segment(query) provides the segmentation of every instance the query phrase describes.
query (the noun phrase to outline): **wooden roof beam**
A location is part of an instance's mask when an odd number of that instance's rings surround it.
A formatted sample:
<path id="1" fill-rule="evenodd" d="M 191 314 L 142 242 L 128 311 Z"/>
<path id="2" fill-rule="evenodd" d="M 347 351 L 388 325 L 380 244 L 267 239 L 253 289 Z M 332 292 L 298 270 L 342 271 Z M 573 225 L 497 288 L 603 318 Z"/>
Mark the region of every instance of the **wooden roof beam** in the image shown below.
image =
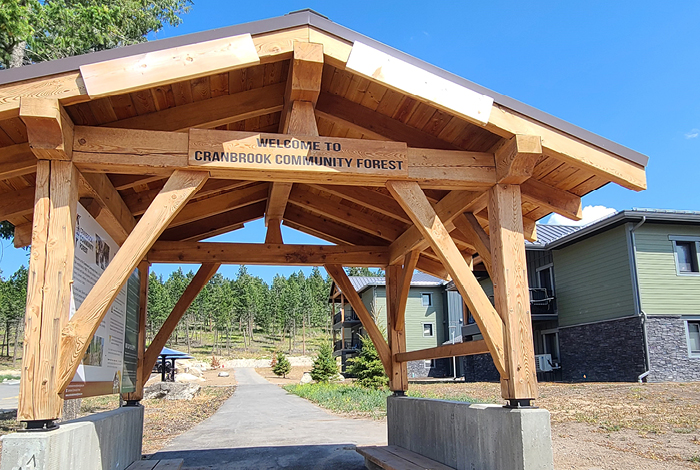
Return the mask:
<path id="1" fill-rule="evenodd" d="M 476 218 L 472 213 L 467 213 L 456 217 L 453 221 L 455 226 L 472 244 L 476 249 L 489 275 L 492 271 L 492 263 L 490 243 L 489 237 L 479 223 Z"/>
<path id="2" fill-rule="evenodd" d="M 388 116 L 341 97 L 322 91 L 316 105 L 316 111 L 319 116 L 341 124 L 362 133 L 375 140 L 390 140 L 404 142 L 410 147 L 452 150 L 463 150 L 458 147 L 423 131 L 403 123 Z"/>
<path id="3" fill-rule="evenodd" d="M 157 242 L 151 249 L 148 255 L 149 262 L 166 263 L 212 263 L 258 265 L 281 265 L 286 264 L 304 266 L 318 266 L 329 263 L 351 266 L 380 267 L 386 266 L 388 257 L 388 247 L 384 246 L 293 245 L 281 244 L 225 243 L 203 242 Z"/>
<path id="4" fill-rule="evenodd" d="M 373 190 L 355 186 L 325 185 L 309 185 L 309 186 L 334 195 L 377 212 L 405 223 L 412 223 L 410 219 L 391 196 Z"/>
<path id="5" fill-rule="evenodd" d="M 136 225 L 135 219 L 119 193 L 114 187 L 106 174 L 98 173 L 88 173 L 84 174 L 80 174 L 80 182 L 79 193 L 80 197 L 89 197 L 94 199 L 102 209 L 95 219 L 102 226 L 118 245 L 122 245 Z"/>
<path id="6" fill-rule="evenodd" d="M 563 216 L 573 220 L 582 220 L 582 206 L 581 197 L 566 191 L 557 188 L 542 182 L 534 178 L 531 178 L 521 184 L 522 197 L 524 200 L 546 208 Z"/>
<path id="7" fill-rule="evenodd" d="M 389 245 L 384 239 L 357 230 L 335 220 L 320 214 L 311 212 L 303 207 L 291 204 L 287 206 L 284 217 L 283 224 L 300 231 L 327 241 L 332 243 L 365 246 L 376 246 Z"/>
<path id="8" fill-rule="evenodd" d="M 224 72 L 259 64 L 260 60 L 251 34 L 245 34 L 139 54 L 81 66 L 80 71 L 88 94 L 92 99 L 136 91 L 176 82 Z"/>
<path id="9" fill-rule="evenodd" d="M 280 83 L 228 95 L 223 95 L 154 112 L 104 124 L 102 127 L 166 131 L 184 131 L 192 127 L 203 128 L 210 128 L 281 111 L 283 109 L 285 84 Z"/>
<path id="10" fill-rule="evenodd" d="M 3 180 L 19 176 L 22 176 L 36 172 L 37 160 L 28 143 L 24 143 L 0 148 L 0 180 Z"/>
<path id="11" fill-rule="evenodd" d="M 531 177 L 538 159 L 542 156 L 542 151 L 541 140 L 539 136 L 516 135 L 511 138 L 502 142 L 495 152 L 496 175 L 498 183 L 509 184 L 520 184 Z"/>
<path id="12" fill-rule="evenodd" d="M 23 97 L 20 101 L 20 118 L 26 123 L 29 146 L 37 159 L 71 160 L 73 147 L 73 136 L 74 128 L 73 123 L 63 107 L 57 99 L 34 97 Z"/>
<path id="13" fill-rule="evenodd" d="M 251 221 L 263 217 L 265 208 L 265 201 L 259 201 L 254 203 L 238 208 L 165 230 L 159 239 L 161 241 L 198 241 L 202 240 L 243 228 L 244 224 Z"/>

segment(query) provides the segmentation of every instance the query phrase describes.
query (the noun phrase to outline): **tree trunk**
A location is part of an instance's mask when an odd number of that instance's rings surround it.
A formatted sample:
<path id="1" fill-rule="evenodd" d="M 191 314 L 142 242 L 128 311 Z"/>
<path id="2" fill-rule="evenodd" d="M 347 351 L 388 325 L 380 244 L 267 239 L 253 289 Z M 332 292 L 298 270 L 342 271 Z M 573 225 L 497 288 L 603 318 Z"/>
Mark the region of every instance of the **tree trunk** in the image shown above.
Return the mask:
<path id="1" fill-rule="evenodd" d="M 18 321 L 15 326 L 15 335 L 13 345 L 13 369 L 16 369 L 17 356 L 17 352 L 19 333 L 22 322 Z"/>
<path id="2" fill-rule="evenodd" d="M 187 347 L 187 351 L 188 355 L 190 354 L 190 350 L 191 346 L 189 328 L 189 315 L 186 315 L 185 320 L 185 325 L 186 331 L 185 331 Z"/>
<path id="3" fill-rule="evenodd" d="M 246 351 L 247 353 L 246 336 L 246 331 L 244 328 L 242 332 L 243 335 L 244 351 Z"/>
<path id="4" fill-rule="evenodd" d="M 20 67 L 24 65 L 24 61 L 26 45 L 26 41 L 21 41 L 13 46 L 11 57 L 9 64 L 9 68 Z"/>
<path id="5" fill-rule="evenodd" d="M 302 327 L 302 355 L 305 356 L 306 354 L 306 320 L 305 315 L 302 319 L 303 324 Z"/>
<path id="6" fill-rule="evenodd" d="M 226 331 L 227 337 L 227 354 L 230 358 L 231 354 L 230 335 L 230 324 L 227 323 Z"/>

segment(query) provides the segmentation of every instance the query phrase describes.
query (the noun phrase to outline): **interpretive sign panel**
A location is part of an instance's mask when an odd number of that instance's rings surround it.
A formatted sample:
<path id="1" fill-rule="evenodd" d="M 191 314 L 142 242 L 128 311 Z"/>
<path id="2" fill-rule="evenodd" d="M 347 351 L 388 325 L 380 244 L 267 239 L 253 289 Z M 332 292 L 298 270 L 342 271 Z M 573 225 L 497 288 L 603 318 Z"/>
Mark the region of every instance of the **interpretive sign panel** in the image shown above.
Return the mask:
<path id="1" fill-rule="evenodd" d="M 301 136 L 198 129 L 191 129 L 189 143 L 189 166 L 201 166 L 214 169 L 247 170 L 262 172 L 280 171 L 363 175 L 403 179 L 408 176 L 407 147 L 405 143 L 355 139 Z"/>
<path id="2" fill-rule="evenodd" d="M 112 304 L 92 339 L 73 380 L 65 391 L 65 399 L 135 391 L 136 367 L 138 357 L 138 328 L 139 308 L 140 300 L 139 271 L 135 270 Z M 78 203 L 76 226 L 74 268 L 71 305 L 71 316 L 75 313 L 100 276 L 116 253 L 119 247 L 82 205 Z"/>

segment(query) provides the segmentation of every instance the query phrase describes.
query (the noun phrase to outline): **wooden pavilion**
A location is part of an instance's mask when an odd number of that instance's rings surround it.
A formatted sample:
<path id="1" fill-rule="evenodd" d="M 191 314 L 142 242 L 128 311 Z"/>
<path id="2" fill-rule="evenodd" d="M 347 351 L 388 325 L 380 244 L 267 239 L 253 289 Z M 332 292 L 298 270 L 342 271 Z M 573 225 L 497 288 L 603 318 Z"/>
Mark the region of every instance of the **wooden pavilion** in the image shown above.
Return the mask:
<path id="1" fill-rule="evenodd" d="M 407 390 L 406 361 L 490 352 L 501 376 L 502 396 L 512 406 L 528 406 L 537 395 L 523 239 L 535 240 L 535 221 L 553 212 L 575 219 L 581 218 L 581 196 L 612 182 L 633 190 L 644 190 L 646 157 L 509 98 L 493 92 L 342 27 L 313 12 L 301 11 L 277 18 L 34 65 L 0 72 L 0 218 L 15 225 L 15 247 L 31 245 L 23 363 L 18 419 L 40 428 L 60 418 L 64 393 L 105 313 L 134 269 L 141 270 L 142 291 L 146 293 L 149 263 L 198 263 L 202 266 L 147 350 L 143 334 L 147 312 L 140 308 L 139 386 L 125 399 L 138 402 L 157 356 L 186 309 L 221 264 L 323 265 L 356 311 L 377 348 L 395 393 Z M 454 281 L 484 335 L 482 340 L 405 353 L 403 311 L 413 268 Z M 82 204 L 121 247 L 75 314 L 69 318 L 77 204 Z M 369 266 L 386 268 L 389 318 L 388 339 L 383 338 L 346 276 L 342 266 Z M 246 222 L 264 217 L 268 232 L 259 244 L 212 243 L 202 240 L 243 227 Z M 330 246 L 284 245 L 280 223 L 335 244 Z M 483 291 L 471 270 L 481 263 L 494 281 L 495 307 Z"/>

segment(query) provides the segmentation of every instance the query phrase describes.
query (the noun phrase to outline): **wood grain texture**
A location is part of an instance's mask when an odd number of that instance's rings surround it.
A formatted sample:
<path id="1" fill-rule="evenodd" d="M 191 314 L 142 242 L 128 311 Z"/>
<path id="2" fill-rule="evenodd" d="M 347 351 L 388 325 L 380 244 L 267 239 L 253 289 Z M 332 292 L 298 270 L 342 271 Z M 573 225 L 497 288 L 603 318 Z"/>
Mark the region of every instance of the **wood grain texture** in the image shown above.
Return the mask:
<path id="1" fill-rule="evenodd" d="M 323 266 L 343 293 L 360 319 L 365 330 L 374 344 L 385 370 L 387 376 L 391 376 L 391 352 L 387 343 L 378 327 L 362 301 L 362 300 L 349 279 L 342 266 L 328 264 Z"/>
<path id="2" fill-rule="evenodd" d="M 406 345 L 405 322 L 404 316 L 405 312 L 405 301 L 404 304 L 404 310 L 400 312 L 401 304 L 401 297 L 408 296 L 408 289 L 403 290 L 405 287 L 402 281 L 403 275 L 403 271 L 401 267 L 396 265 L 386 266 L 386 297 L 388 341 L 391 354 L 391 373 L 389 376 L 389 388 L 393 391 L 404 391 L 408 389 L 407 365 L 396 360 L 397 355 L 406 351 Z"/>
<path id="3" fill-rule="evenodd" d="M 55 98 L 65 105 L 84 101 L 89 99 L 81 76 L 78 70 L 59 74 L 7 84 L 0 86 L 0 121 L 19 116 L 21 97 Z"/>
<path id="4" fill-rule="evenodd" d="M 398 295 L 396 304 L 394 325 L 397 330 L 403 330 L 405 326 L 405 312 L 413 274 L 420 257 L 420 252 L 417 250 L 413 250 L 405 255 L 402 268 L 397 280 L 398 286 Z"/>
<path id="5" fill-rule="evenodd" d="M 477 250 L 486 269 L 489 274 L 492 272 L 492 260 L 489 235 L 483 229 L 476 218 L 472 213 L 466 213 L 454 219 L 453 223 L 457 229 L 464 235 Z"/>
<path id="6" fill-rule="evenodd" d="M 495 152 L 495 156 L 497 180 L 499 183 L 510 184 L 519 184 L 531 177 L 533 173 L 535 165 L 542 156 L 542 151 L 541 140 L 539 136 L 514 135 L 513 137 L 504 141 Z"/>
<path id="7" fill-rule="evenodd" d="M 542 206 L 561 215 L 573 220 L 581 220 L 582 216 L 582 203 L 580 197 L 567 191 L 562 190 L 542 182 L 536 179 L 531 178 L 520 185 L 523 199 L 539 206 Z"/>
<path id="8" fill-rule="evenodd" d="M 417 360 L 423 360 L 444 358 L 448 357 L 473 355 L 489 353 L 489 348 L 485 340 L 478 340 L 461 343 L 449 344 L 436 347 L 419 350 L 403 353 L 397 356 L 396 360 L 400 362 L 407 362 Z"/>
<path id="9" fill-rule="evenodd" d="M 87 92 L 92 99 L 100 97 L 136 91 L 183 80 L 190 80 L 195 78 L 258 64 L 260 61 L 250 33 L 229 37 L 110 60 L 81 66 L 80 70 Z"/>
<path id="10" fill-rule="evenodd" d="M 36 172 L 37 159 L 27 143 L 22 143 L 0 148 L 0 180 L 7 179 L 30 174 Z"/>
<path id="11" fill-rule="evenodd" d="M 20 102 L 20 116 L 26 125 L 29 147 L 38 159 L 70 160 L 72 156 L 74 124 L 57 99 L 30 97 L 23 97 Z"/>
<path id="12" fill-rule="evenodd" d="M 141 380 L 147 381 L 162 349 L 182 317 L 196 297 L 206 285 L 209 280 L 214 276 L 220 266 L 218 263 L 209 263 L 207 264 L 202 264 L 173 308 L 173 309 L 150 344 L 144 355 L 142 375 Z"/>
<path id="13" fill-rule="evenodd" d="M 503 399 L 537 399 L 537 383 L 531 322 L 528 282 L 522 222 L 520 188 L 516 185 L 499 185 L 489 191 L 489 221 L 493 269 L 492 276 L 496 308 L 502 318 L 504 326 L 505 363 L 508 377 L 501 380 Z"/>
<path id="14" fill-rule="evenodd" d="M 415 225 L 423 236 L 428 242 L 446 269 L 452 277 L 458 290 L 469 307 L 487 343 L 497 369 L 502 376 L 507 376 L 504 358 L 503 323 L 495 310 L 446 229 L 420 187 L 416 183 L 391 181 L 387 183 L 387 188 L 412 219 Z"/>
<path id="15" fill-rule="evenodd" d="M 14 233 L 13 246 L 16 248 L 22 248 L 31 245 L 32 235 L 32 223 L 25 223 L 20 225 L 16 225 L 14 229 Z"/>
<path id="16" fill-rule="evenodd" d="M 41 411 L 40 396 L 33 393 L 37 382 L 41 380 L 39 372 L 43 297 L 43 289 L 46 272 L 47 244 L 49 228 L 50 204 L 50 161 L 42 161 L 37 163 L 37 171 L 31 248 L 29 261 L 27 298 L 25 318 L 22 366 L 17 419 L 21 421 L 40 419 L 44 416 L 48 419 L 56 419 L 46 410 Z"/>
<path id="17" fill-rule="evenodd" d="M 317 266 L 325 264 L 334 264 L 350 266 L 383 267 L 387 265 L 388 253 L 387 247 L 377 246 L 347 246 L 278 244 L 199 242 L 159 242 L 154 243 L 148 255 L 149 261 L 159 263 L 211 263 L 228 264 Z"/>
<path id="18" fill-rule="evenodd" d="M 80 197 L 91 197 L 99 204 L 102 209 L 99 214 L 95 219 L 102 226 L 118 245 L 122 245 L 137 223 L 130 210 L 127 206 L 119 193 L 108 178 L 106 174 L 98 173 L 86 173 L 80 174 L 81 186 L 83 190 Z"/>
<path id="19" fill-rule="evenodd" d="M 71 381 L 93 335 L 113 301 L 136 266 L 144 257 L 155 241 L 167 226 L 177 215 L 187 202 L 205 182 L 209 176 L 206 172 L 188 171 L 175 171 L 103 273 L 70 321 L 61 332 L 61 343 L 59 363 L 58 388 L 61 394 Z"/>

